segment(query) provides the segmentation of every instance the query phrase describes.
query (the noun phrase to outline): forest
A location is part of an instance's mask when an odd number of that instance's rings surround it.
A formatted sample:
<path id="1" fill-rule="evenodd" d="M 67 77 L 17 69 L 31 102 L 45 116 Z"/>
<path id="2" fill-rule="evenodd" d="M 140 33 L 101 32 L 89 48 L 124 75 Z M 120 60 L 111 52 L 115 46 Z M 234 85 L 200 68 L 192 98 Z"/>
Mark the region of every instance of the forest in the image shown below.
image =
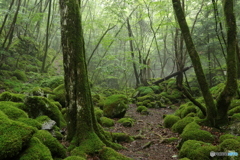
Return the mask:
<path id="1" fill-rule="evenodd" d="M 240 27 L 240 2 L 236 0 L 126 0 L 8 0 L 0 0 L 0 160 L 178 160 L 240 160 L 240 62 L 239 33 Z"/>

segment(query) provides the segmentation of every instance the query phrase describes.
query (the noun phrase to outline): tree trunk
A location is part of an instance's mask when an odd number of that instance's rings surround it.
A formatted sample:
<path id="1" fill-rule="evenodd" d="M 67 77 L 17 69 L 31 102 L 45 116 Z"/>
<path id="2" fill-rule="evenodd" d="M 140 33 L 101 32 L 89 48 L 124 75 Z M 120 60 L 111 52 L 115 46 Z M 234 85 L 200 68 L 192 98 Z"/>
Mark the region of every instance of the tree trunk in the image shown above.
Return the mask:
<path id="1" fill-rule="evenodd" d="M 200 60 L 198 53 L 195 48 L 192 38 L 190 34 L 189 28 L 186 21 L 185 16 L 183 11 L 179 0 L 172 0 L 172 2 L 175 13 L 177 19 L 182 32 L 189 55 L 192 61 L 192 62 L 201 91 L 207 107 L 207 120 L 210 124 L 211 125 L 215 125 L 215 120 L 217 111 L 214 102 L 213 98 L 209 90 L 208 84 L 204 74 Z"/>
<path id="2" fill-rule="evenodd" d="M 237 90 L 237 77 L 236 58 L 237 60 L 236 53 L 236 43 L 237 45 L 236 36 L 237 32 L 236 31 L 236 22 L 234 12 L 233 0 L 225 0 L 224 2 L 223 0 L 224 11 L 226 23 L 227 35 L 227 80 L 226 85 L 223 91 L 220 95 L 217 101 L 218 117 L 219 124 L 222 125 L 227 124 L 228 120 L 228 117 L 227 112 L 230 105 L 231 101 Z"/>

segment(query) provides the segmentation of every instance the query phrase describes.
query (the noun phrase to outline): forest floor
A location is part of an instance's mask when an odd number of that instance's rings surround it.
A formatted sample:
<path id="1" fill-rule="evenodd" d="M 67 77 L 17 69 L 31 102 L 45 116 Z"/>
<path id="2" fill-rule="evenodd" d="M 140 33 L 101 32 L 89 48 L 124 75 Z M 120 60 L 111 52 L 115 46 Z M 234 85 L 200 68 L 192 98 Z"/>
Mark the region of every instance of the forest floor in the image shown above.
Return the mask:
<path id="1" fill-rule="evenodd" d="M 127 148 L 127 150 L 119 150 L 120 153 L 135 160 L 174 160 L 178 159 L 177 157 L 178 151 L 177 146 L 178 142 L 177 141 L 169 143 L 166 143 L 165 140 L 172 137 L 178 137 L 178 134 L 174 133 L 168 129 L 163 127 L 163 115 L 170 114 L 174 112 L 174 110 L 166 108 L 161 108 L 157 109 L 153 108 L 149 108 L 149 115 L 142 115 L 136 111 L 137 107 L 133 103 L 129 108 L 125 116 L 126 117 L 134 118 L 135 122 L 132 127 L 124 127 L 117 123 L 111 131 L 112 132 L 123 132 L 128 134 L 132 136 L 137 136 L 141 139 L 136 139 L 130 143 L 122 143 L 123 146 Z"/>

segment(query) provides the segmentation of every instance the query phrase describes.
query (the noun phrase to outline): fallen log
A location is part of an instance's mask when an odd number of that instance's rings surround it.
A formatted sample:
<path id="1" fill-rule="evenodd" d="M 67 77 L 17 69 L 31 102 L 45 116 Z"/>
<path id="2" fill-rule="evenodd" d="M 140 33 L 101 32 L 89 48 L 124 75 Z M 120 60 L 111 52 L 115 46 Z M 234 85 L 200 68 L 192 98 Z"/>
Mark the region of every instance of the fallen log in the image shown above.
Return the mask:
<path id="1" fill-rule="evenodd" d="M 180 74 L 181 73 L 185 72 L 194 66 L 188 66 L 190 67 L 185 67 L 182 71 L 178 71 L 169 75 L 166 77 L 157 81 L 153 82 L 153 84 L 157 84 L 156 85 L 171 78 Z"/>

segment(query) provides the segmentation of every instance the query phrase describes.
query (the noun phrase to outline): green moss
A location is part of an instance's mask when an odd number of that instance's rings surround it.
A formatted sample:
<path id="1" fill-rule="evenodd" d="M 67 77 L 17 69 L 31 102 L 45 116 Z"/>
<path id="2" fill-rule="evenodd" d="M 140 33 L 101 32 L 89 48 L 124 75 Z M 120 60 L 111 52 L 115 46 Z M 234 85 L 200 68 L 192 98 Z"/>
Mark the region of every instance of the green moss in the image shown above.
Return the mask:
<path id="1" fill-rule="evenodd" d="M 20 94 L 12 93 L 5 91 L 7 92 L 3 92 L 0 96 L 0 101 L 6 101 L 19 102 L 23 102 L 25 97 L 25 95 L 24 94 Z"/>
<path id="2" fill-rule="evenodd" d="M 153 93 L 159 93 L 163 90 L 162 89 L 160 86 L 154 85 L 149 87 L 155 92 Z"/>
<path id="3" fill-rule="evenodd" d="M 45 115 L 52 119 L 52 120 L 56 121 L 57 125 L 61 127 L 66 126 L 66 122 L 63 117 L 63 116 L 60 111 L 58 107 L 52 103 L 46 98 L 45 97 L 31 96 L 26 98 L 25 104 L 28 108 L 28 111 L 27 111 L 30 117 L 35 118 L 41 115 Z"/>
<path id="4" fill-rule="evenodd" d="M 232 120 L 240 121 L 240 113 L 235 113 L 234 115 L 233 113 Z"/>
<path id="5" fill-rule="evenodd" d="M 226 152 L 229 151 L 234 151 L 240 153 L 240 142 L 233 139 L 226 139 L 219 145 L 221 150 L 222 151 Z"/>
<path id="6" fill-rule="evenodd" d="M 47 147 L 43 144 L 42 144 L 38 138 L 34 137 L 33 137 L 28 145 L 28 147 L 21 155 L 19 159 L 20 160 L 53 160 L 51 154 L 51 153 Z"/>
<path id="7" fill-rule="evenodd" d="M 54 96 L 52 97 L 54 100 L 59 102 L 62 106 L 63 107 L 65 107 L 65 88 L 64 84 L 60 84 L 62 85 L 57 86 L 53 91 Z"/>
<path id="8" fill-rule="evenodd" d="M 150 103 L 152 102 L 149 100 L 145 100 L 142 102 L 144 106 L 152 105 Z M 151 107 L 150 106 L 150 108 L 151 108 Z"/>
<path id="9" fill-rule="evenodd" d="M 27 125 L 34 127 L 38 128 L 36 129 L 41 129 L 42 126 L 41 123 L 40 124 L 37 120 L 30 118 L 20 118 L 16 120 L 24 123 Z"/>
<path id="10" fill-rule="evenodd" d="M 63 84 L 64 82 L 64 77 L 62 76 L 53 76 L 47 79 L 45 79 L 42 81 L 40 86 L 43 87 L 48 87 L 52 89 L 53 89 Z"/>
<path id="11" fill-rule="evenodd" d="M 70 156 L 64 159 L 65 160 L 86 160 L 86 158 L 84 158 L 77 156 Z"/>
<path id="12" fill-rule="evenodd" d="M 103 144 L 103 143 L 95 133 L 89 133 L 87 138 L 86 136 L 86 139 L 81 142 L 80 146 L 79 146 L 75 148 L 71 151 L 71 155 L 74 156 L 86 157 L 86 154 L 94 154 L 98 153 L 98 152 L 101 148 L 105 146 L 105 144 Z"/>
<path id="13" fill-rule="evenodd" d="M 111 119 L 106 117 L 101 117 L 100 120 L 100 124 L 105 127 L 110 127 L 114 126 L 114 120 Z"/>
<path id="14" fill-rule="evenodd" d="M 198 140 L 206 142 L 213 142 L 214 140 L 214 136 L 210 133 L 204 130 L 201 130 L 199 125 L 195 122 L 192 122 L 188 124 L 184 129 L 181 135 L 179 136 L 181 137 L 183 141 L 192 140 Z"/>
<path id="15" fill-rule="evenodd" d="M 117 152 L 111 148 L 107 147 L 104 147 L 100 152 L 100 159 L 103 160 L 133 160 L 130 158 L 126 157 L 123 155 Z"/>
<path id="16" fill-rule="evenodd" d="M 60 144 L 58 140 L 51 135 L 48 131 L 44 130 L 39 130 L 38 132 L 33 135 L 33 136 L 38 138 L 44 145 L 48 147 L 51 152 L 51 153 L 53 157 L 64 158 L 66 157 L 66 151 L 63 146 L 64 145 Z"/>
<path id="17" fill-rule="evenodd" d="M 120 123 L 125 127 L 132 127 L 134 124 L 134 119 L 130 118 L 122 118 L 120 119 L 116 122 Z"/>
<path id="18" fill-rule="evenodd" d="M 177 132 L 177 133 L 181 134 L 186 125 L 187 125 L 195 120 L 194 119 L 193 117 L 186 117 L 178 121 L 172 126 L 172 130 L 173 132 Z"/>
<path id="19" fill-rule="evenodd" d="M 189 140 L 184 142 L 179 152 L 179 158 L 184 158 L 184 157 L 188 158 L 192 160 L 207 160 L 214 159 L 210 157 L 210 152 L 213 151 L 217 151 L 217 147 L 212 145 L 211 144 L 200 141 L 193 140 Z"/>
<path id="20" fill-rule="evenodd" d="M 8 102 L 3 101 L 1 102 L 0 103 L 0 110 L 6 114 L 9 118 L 13 120 L 17 120 L 19 118 L 28 118 L 28 117 L 27 113 L 20 109 L 17 108 L 13 106 L 12 107 L 12 103 L 8 103 Z"/>
<path id="21" fill-rule="evenodd" d="M 16 77 L 17 77 L 18 80 L 23 81 L 27 81 L 27 77 L 25 73 L 26 72 L 24 72 L 20 70 L 15 70 L 12 75 Z"/>
<path id="22" fill-rule="evenodd" d="M 240 142 L 240 136 L 235 136 L 231 134 L 223 134 L 225 135 L 221 135 L 219 139 L 220 142 L 222 142 L 227 139 L 231 139 L 236 140 L 239 142 Z"/>
<path id="23" fill-rule="evenodd" d="M 138 88 L 137 87 L 137 91 L 139 91 L 139 95 L 142 96 L 149 94 L 154 93 L 153 89 L 147 86 L 142 86 Z"/>
<path id="24" fill-rule="evenodd" d="M 43 115 L 44 116 L 40 116 L 36 118 L 37 121 L 42 124 L 45 122 L 50 120 L 51 119 L 47 116 Z"/>
<path id="25" fill-rule="evenodd" d="M 148 94 L 146 95 L 141 97 L 137 97 L 137 100 L 140 102 L 142 102 L 146 100 L 153 101 L 155 100 L 154 94 Z"/>
<path id="26" fill-rule="evenodd" d="M 129 142 L 127 143 L 134 141 L 134 140 L 131 136 L 124 133 L 112 133 L 112 138 L 113 140 L 112 141 L 117 143 L 122 142 Z"/>
<path id="27" fill-rule="evenodd" d="M 182 159 L 178 159 L 181 160 L 191 160 L 188 158 L 180 158 Z"/>
<path id="28" fill-rule="evenodd" d="M 175 137 L 172 137 L 164 139 L 164 142 L 167 143 L 175 142 L 179 140 L 179 139 Z"/>
<path id="29" fill-rule="evenodd" d="M 225 84 L 223 83 L 219 83 L 219 84 L 211 88 L 210 91 L 212 94 L 213 98 L 215 98 L 216 99 L 220 94 L 223 90 L 225 86 Z"/>
<path id="30" fill-rule="evenodd" d="M 94 107 L 94 113 L 98 122 L 100 122 L 100 118 L 103 117 L 103 110 L 102 110 L 98 107 Z"/>
<path id="31" fill-rule="evenodd" d="M 28 126 L 20 122 L 15 121 L 8 119 L 6 115 L 1 111 L 0 112 L 0 134 L 1 132 L 0 141 L 0 157 L 3 159 L 10 159 L 15 156 L 27 145 L 35 131 L 37 131 L 32 127 Z"/>
<path id="32" fill-rule="evenodd" d="M 233 99 L 231 102 L 231 104 L 229 108 L 230 109 L 234 108 L 238 106 L 240 106 L 240 100 L 238 99 Z"/>
<path id="33" fill-rule="evenodd" d="M 171 128 L 176 122 L 180 120 L 180 117 L 173 115 L 166 115 L 165 119 L 164 117 L 164 123 L 163 121 L 164 127 L 169 128 Z"/>
<path id="34" fill-rule="evenodd" d="M 138 107 L 137 108 L 137 112 L 143 113 L 141 112 L 145 113 L 143 112 L 148 112 L 148 108 L 144 106 L 140 106 Z"/>
<path id="35" fill-rule="evenodd" d="M 238 106 L 228 111 L 228 115 L 231 116 L 236 113 L 240 113 L 240 106 Z"/>
<path id="36" fill-rule="evenodd" d="M 39 87 L 35 87 L 30 91 L 30 95 L 33 96 L 45 96 L 49 94 L 52 94 L 52 92 L 50 88 L 43 88 Z"/>
<path id="37" fill-rule="evenodd" d="M 103 107 L 104 105 L 103 109 L 104 115 L 105 116 L 109 118 L 122 118 L 125 114 L 128 107 L 127 105 L 128 101 L 126 97 L 127 96 L 121 95 L 114 95 L 107 97 L 106 100 L 103 101 Z"/>

